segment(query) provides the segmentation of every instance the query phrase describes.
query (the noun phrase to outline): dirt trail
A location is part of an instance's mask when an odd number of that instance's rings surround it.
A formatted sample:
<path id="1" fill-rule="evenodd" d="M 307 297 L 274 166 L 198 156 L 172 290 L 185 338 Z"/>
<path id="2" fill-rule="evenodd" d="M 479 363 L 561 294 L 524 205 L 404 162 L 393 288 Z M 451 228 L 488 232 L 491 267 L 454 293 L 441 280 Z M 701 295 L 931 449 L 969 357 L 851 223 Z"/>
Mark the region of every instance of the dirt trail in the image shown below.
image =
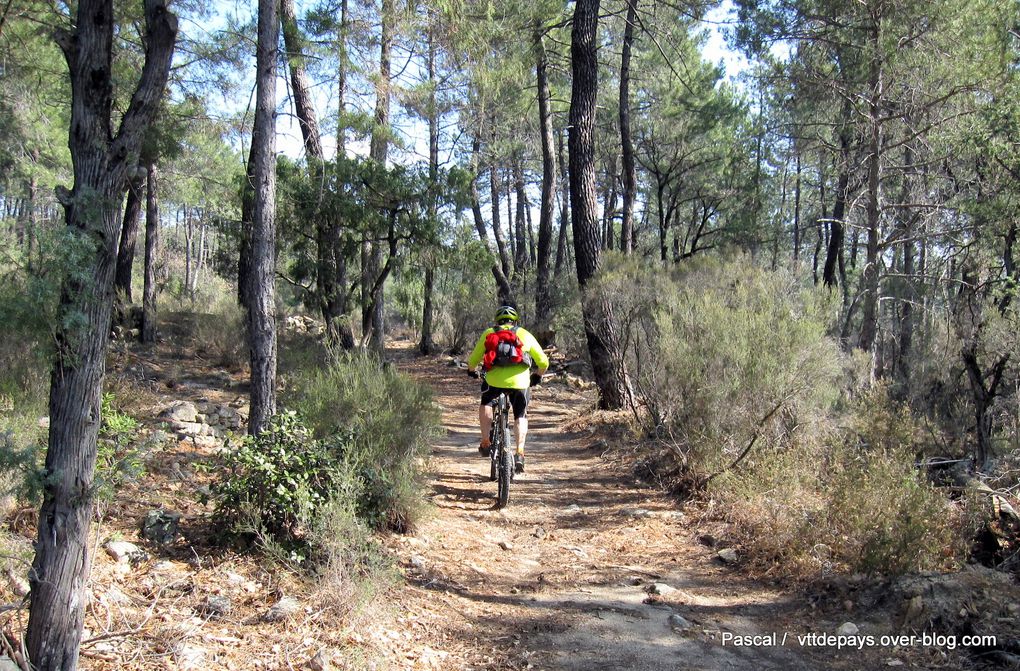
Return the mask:
<path id="1" fill-rule="evenodd" d="M 477 386 L 458 370 L 433 359 L 406 360 L 401 366 L 435 388 L 447 434 L 434 446 L 431 497 L 437 512 L 413 537 L 393 540 L 410 585 L 399 597 L 403 634 L 388 633 L 404 668 L 503 669 L 771 669 L 855 668 L 856 664 L 831 649 L 800 648 L 793 641 L 794 632 L 833 632 L 840 622 L 796 623 L 792 618 L 807 604 L 743 579 L 735 570 L 714 560 L 714 551 L 697 543 L 672 501 L 601 458 L 588 432 L 562 428 L 591 401 L 554 383 L 536 390 L 532 407 L 526 473 L 514 480 L 509 507 L 494 511 L 495 484 L 488 481 L 488 462 L 477 455 Z M 791 640 L 783 647 L 722 645 L 722 634 L 751 635 L 789 631 Z M 648 593 L 654 583 L 668 585 L 661 596 Z"/>

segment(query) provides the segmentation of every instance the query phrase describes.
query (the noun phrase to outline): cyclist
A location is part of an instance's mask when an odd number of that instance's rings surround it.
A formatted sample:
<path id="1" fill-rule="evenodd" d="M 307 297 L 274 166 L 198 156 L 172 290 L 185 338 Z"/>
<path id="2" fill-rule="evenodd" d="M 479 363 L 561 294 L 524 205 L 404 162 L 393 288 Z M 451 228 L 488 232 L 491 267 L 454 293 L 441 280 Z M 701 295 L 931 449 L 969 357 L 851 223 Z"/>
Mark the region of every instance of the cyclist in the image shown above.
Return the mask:
<path id="1" fill-rule="evenodd" d="M 524 454 L 528 423 L 526 411 L 529 400 L 529 387 L 540 383 L 542 374 L 548 369 L 549 359 L 535 337 L 519 325 L 519 314 L 513 306 L 500 306 L 495 315 L 495 326 L 486 330 L 478 340 L 468 360 L 468 371 L 474 371 L 481 363 L 486 372 L 482 385 L 479 413 L 481 436 L 478 453 L 488 457 L 490 448 L 490 432 L 493 414 L 492 407 L 501 393 L 507 393 L 515 417 L 515 470 L 519 473 L 524 472 Z M 537 369 L 537 373 L 529 374 L 532 363 Z"/>

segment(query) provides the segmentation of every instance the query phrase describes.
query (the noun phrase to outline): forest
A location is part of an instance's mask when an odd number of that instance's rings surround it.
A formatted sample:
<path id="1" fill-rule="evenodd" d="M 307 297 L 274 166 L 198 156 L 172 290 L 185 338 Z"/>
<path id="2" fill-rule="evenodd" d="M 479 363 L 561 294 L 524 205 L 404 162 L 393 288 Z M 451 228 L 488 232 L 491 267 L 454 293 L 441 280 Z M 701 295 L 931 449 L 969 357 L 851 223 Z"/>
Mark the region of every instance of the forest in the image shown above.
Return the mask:
<path id="1" fill-rule="evenodd" d="M 370 628 L 408 617 L 443 573 L 447 592 L 469 580 L 422 550 L 455 526 L 466 545 L 589 503 L 541 497 L 525 478 L 519 506 L 472 535 L 485 485 L 457 485 L 453 474 L 477 446 L 476 391 L 460 369 L 497 307 L 511 304 L 554 360 L 546 383 L 536 391 L 535 468 L 614 473 L 628 495 L 676 509 L 683 543 L 656 510 L 639 517 L 658 549 L 626 559 L 620 539 L 569 545 L 627 571 L 658 553 L 712 551 L 713 565 L 788 593 L 905 593 L 897 629 L 989 634 L 999 641 L 965 658 L 903 657 L 914 667 L 1020 661 L 1020 481 L 1020 6 L 1006 0 L 504 0 L 260 0 L 253 4 L 186 0 L 0 0 L 0 566 L 0 668 L 292 668 L 289 654 L 311 656 L 308 668 L 533 668 L 576 668 L 557 657 L 564 642 L 506 634 L 475 659 L 479 631 L 436 639 L 410 659 L 373 661 Z M 291 621 L 290 594 L 321 606 L 283 643 L 254 642 L 233 628 L 200 649 L 166 622 L 183 619 L 236 623 L 273 602 L 262 622 Z M 927 578 L 958 586 L 964 599 L 999 594 L 964 617 L 915 600 L 905 582 Z M 208 577 L 227 564 L 239 579 L 225 591 L 192 586 L 163 614 L 168 588 L 153 566 Z M 154 581 L 112 611 L 106 601 L 127 568 Z M 579 532 L 577 520 L 543 526 L 528 543 Z M 652 582 L 649 600 L 701 625 Z M 273 655 L 249 665 L 248 645 L 272 645 Z M 403 604 L 403 615 L 368 613 L 386 599 Z M 629 534 L 609 512 L 599 534 Z M 818 668 L 809 657 L 772 660 L 795 668 Z M 606 500 L 605 507 L 627 518 L 634 505 Z M 121 562 L 112 546 L 139 539 Z M 560 423 L 542 425 L 543 402 Z"/>

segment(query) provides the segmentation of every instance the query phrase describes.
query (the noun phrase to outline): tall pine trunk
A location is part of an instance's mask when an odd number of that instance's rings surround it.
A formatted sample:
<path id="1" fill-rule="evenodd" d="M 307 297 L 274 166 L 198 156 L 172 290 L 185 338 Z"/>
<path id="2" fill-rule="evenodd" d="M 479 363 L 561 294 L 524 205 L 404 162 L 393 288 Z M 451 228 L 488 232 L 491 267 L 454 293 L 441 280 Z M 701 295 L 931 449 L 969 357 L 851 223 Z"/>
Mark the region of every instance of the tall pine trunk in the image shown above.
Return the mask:
<path id="1" fill-rule="evenodd" d="M 254 436 L 259 434 L 276 411 L 277 340 L 275 296 L 276 165 L 275 152 L 275 116 L 277 56 L 279 32 L 278 0 L 259 0 L 255 128 L 253 133 L 252 162 L 254 194 L 252 213 L 251 250 L 247 300 L 251 390 L 249 433 Z"/>
<path id="2" fill-rule="evenodd" d="M 151 162 L 146 168 L 146 200 L 144 265 L 143 302 L 143 310 L 141 338 L 142 343 L 155 343 L 157 314 L 156 293 L 155 261 L 159 242 L 158 179 L 157 166 Z"/>
<path id="3" fill-rule="evenodd" d="M 46 474 L 31 576 L 30 611 L 25 643 L 34 669 L 41 671 L 73 671 L 76 667 L 87 598 L 84 591 L 89 572 L 89 527 L 93 509 L 94 481 L 102 390 L 113 300 L 114 275 L 121 204 L 131 171 L 137 168 L 143 136 L 153 120 L 167 80 L 178 24 L 162 0 L 145 0 L 145 59 L 142 73 L 115 135 L 112 122 L 114 92 L 112 66 L 115 19 L 113 0 L 79 0 L 73 33 L 61 30 L 55 35 L 69 68 L 71 91 L 69 146 L 74 168 L 74 188 L 58 190 L 68 229 L 93 248 L 83 268 L 62 278 L 49 402 L 50 427 L 45 464 Z"/>
<path id="4" fill-rule="evenodd" d="M 142 168 L 138 168 L 137 173 L 130 178 L 119 243 L 115 276 L 115 289 L 117 294 L 123 297 L 126 303 L 130 304 L 132 300 L 131 280 L 141 209 L 142 198 L 141 193 L 146 173 Z"/>
<path id="5" fill-rule="evenodd" d="M 576 0 L 571 38 L 572 90 L 569 118 L 570 123 L 569 146 L 571 206 L 576 268 L 579 286 L 584 296 L 600 265 L 600 234 L 597 214 L 596 175 L 594 140 L 598 77 L 598 66 L 596 54 L 599 0 Z M 606 409 L 623 408 L 626 394 L 626 380 L 609 301 L 603 295 L 585 295 L 584 327 L 595 379 L 600 392 L 599 407 Z"/>
<path id="6" fill-rule="evenodd" d="M 557 186 L 557 170 L 554 144 L 555 140 L 550 105 L 550 90 L 547 71 L 548 63 L 542 33 L 536 28 L 534 39 L 537 56 L 536 73 L 538 92 L 538 107 L 541 132 L 542 164 L 543 170 L 536 266 L 536 302 L 535 323 L 540 331 L 547 329 L 551 311 L 550 274 L 550 260 L 552 248 L 552 224 L 555 213 Z"/>
<path id="7" fill-rule="evenodd" d="M 630 63 L 637 9 L 639 0 L 627 0 L 628 9 L 625 24 L 620 73 L 619 104 L 619 120 L 621 141 L 623 205 L 620 244 L 620 248 L 624 254 L 630 254 L 633 250 L 634 241 L 633 222 L 634 205 L 636 194 L 636 169 L 630 125 L 629 90 L 630 78 Z"/>
<path id="8" fill-rule="evenodd" d="M 376 91 L 375 121 L 371 138 L 369 157 L 385 167 L 389 149 L 390 118 L 391 54 L 395 22 L 393 0 L 381 0 L 380 57 Z M 382 245 L 365 239 L 362 246 L 363 330 L 369 335 L 368 344 L 371 350 L 381 356 L 384 349 L 385 327 L 385 280 L 382 267 Z M 384 282 L 378 282 L 381 277 Z"/>

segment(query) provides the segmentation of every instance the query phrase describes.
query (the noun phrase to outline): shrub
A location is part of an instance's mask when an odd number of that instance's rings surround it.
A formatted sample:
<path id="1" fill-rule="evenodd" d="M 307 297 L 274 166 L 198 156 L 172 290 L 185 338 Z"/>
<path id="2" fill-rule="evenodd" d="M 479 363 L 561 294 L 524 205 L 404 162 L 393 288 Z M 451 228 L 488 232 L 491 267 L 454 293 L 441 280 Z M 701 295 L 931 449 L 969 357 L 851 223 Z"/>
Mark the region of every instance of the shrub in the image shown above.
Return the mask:
<path id="1" fill-rule="evenodd" d="M 760 452 L 790 447 L 796 439 L 806 443 L 805 434 L 824 434 L 826 418 L 837 398 L 842 357 L 836 344 L 825 336 L 826 314 L 824 302 L 810 289 L 800 287 L 789 275 L 758 269 L 747 258 L 727 263 L 707 263 L 647 280 L 634 262 L 619 262 L 600 282 L 596 290 L 612 298 L 614 316 L 626 354 L 636 395 L 646 410 L 644 417 L 649 431 L 675 450 L 679 466 L 689 479 L 700 480 L 723 469 L 739 459 L 753 464 Z"/>
<path id="2" fill-rule="evenodd" d="M 706 489 L 731 523 L 752 562 L 788 576 L 820 571 L 887 573 L 951 567 L 965 555 L 961 522 L 965 515 L 929 483 L 915 465 L 926 435 L 913 413 L 893 401 L 885 388 L 862 384 L 860 372 L 871 367 L 865 356 L 845 356 L 828 334 L 830 313 L 825 297 L 795 282 L 788 274 L 756 268 L 747 257 L 728 262 L 708 261 L 649 278 L 629 260 L 611 259 L 597 287 L 600 296 L 609 296 L 648 433 L 672 449 L 674 483 Z"/>
<path id="3" fill-rule="evenodd" d="M 209 294 L 207 301 L 199 304 L 207 307 L 207 312 L 196 313 L 191 339 L 197 355 L 209 359 L 212 364 L 232 370 L 241 370 L 248 361 L 248 347 L 244 311 L 236 302 L 234 295 L 224 290 Z"/>
<path id="4" fill-rule="evenodd" d="M 358 354 L 336 353 L 326 366 L 294 373 L 288 403 L 300 412 L 316 437 L 332 439 L 336 435 L 350 436 L 341 453 L 331 447 L 336 456 L 357 473 L 364 487 L 359 498 L 359 515 L 374 526 L 405 530 L 413 525 L 422 512 L 423 465 L 431 444 L 439 429 L 439 413 L 429 389 L 370 356 Z"/>
<path id="5" fill-rule="evenodd" d="M 303 533 L 302 526 L 313 519 L 317 508 L 327 499 L 330 486 L 339 473 L 339 464 L 332 461 L 328 452 L 319 441 L 312 440 L 311 433 L 294 412 L 285 412 L 272 417 L 259 437 L 245 437 L 241 445 L 226 456 L 224 477 L 214 487 L 217 517 L 241 530 L 259 533 L 267 532 L 269 537 L 286 540 L 298 539 Z"/>
<path id="6" fill-rule="evenodd" d="M 137 420 L 117 408 L 117 400 L 113 394 L 105 393 L 102 398 L 101 407 L 101 423 L 99 437 L 97 443 L 97 458 L 95 478 L 95 487 L 100 501 L 109 501 L 122 484 L 135 480 L 144 474 L 144 456 L 137 442 L 139 424 Z"/>

